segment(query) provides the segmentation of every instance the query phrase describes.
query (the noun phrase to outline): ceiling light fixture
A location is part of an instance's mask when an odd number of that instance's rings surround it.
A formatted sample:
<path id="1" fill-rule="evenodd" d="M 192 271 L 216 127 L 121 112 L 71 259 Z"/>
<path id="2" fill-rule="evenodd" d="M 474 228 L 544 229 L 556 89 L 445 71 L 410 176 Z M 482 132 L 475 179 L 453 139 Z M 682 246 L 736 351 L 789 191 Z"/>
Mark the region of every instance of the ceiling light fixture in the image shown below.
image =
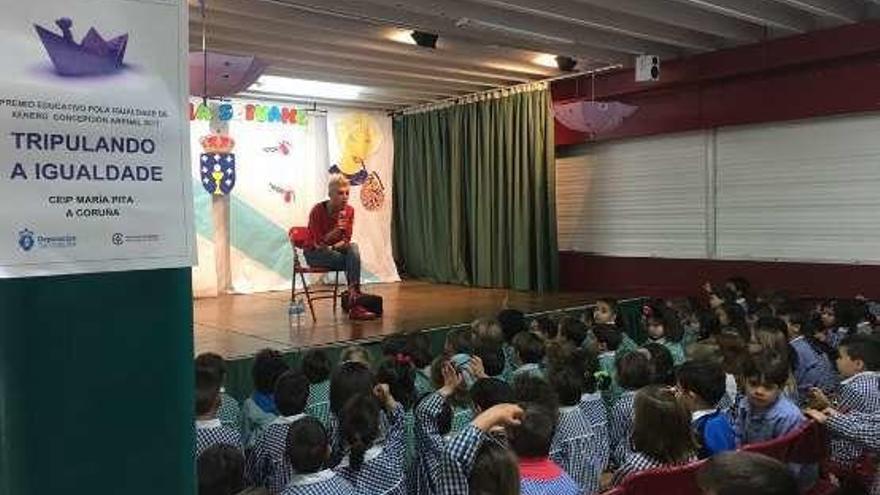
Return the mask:
<path id="1" fill-rule="evenodd" d="M 558 67 L 556 60 L 556 56 L 549 54 L 539 54 L 532 59 L 532 62 L 537 65 L 554 69 Z"/>
<path id="2" fill-rule="evenodd" d="M 246 91 L 269 94 L 342 100 L 357 100 L 364 88 L 360 86 L 345 84 L 299 79 L 268 75 L 263 75 Z"/>
<path id="3" fill-rule="evenodd" d="M 480 20 L 463 17 L 456 20 L 455 25 L 459 28 L 473 28 L 494 31 L 516 37 L 543 41 L 560 44 L 574 44 L 573 40 L 528 30 Z"/>
<path id="4" fill-rule="evenodd" d="M 418 46 L 426 48 L 435 49 L 439 35 L 431 33 L 416 30 L 411 32 L 411 37 L 415 42 Z"/>
<path id="5" fill-rule="evenodd" d="M 413 37 L 415 31 L 408 29 L 399 29 L 395 28 L 390 30 L 386 36 L 387 39 L 400 43 L 414 45 L 417 43 Z"/>
<path id="6" fill-rule="evenodd" d="M 557 66 L 560 71 L 567 72 L 573 72 L 577 64 L 576 60 L 570 57 L 561 55 L 555 57 L 555 61 Z"/>

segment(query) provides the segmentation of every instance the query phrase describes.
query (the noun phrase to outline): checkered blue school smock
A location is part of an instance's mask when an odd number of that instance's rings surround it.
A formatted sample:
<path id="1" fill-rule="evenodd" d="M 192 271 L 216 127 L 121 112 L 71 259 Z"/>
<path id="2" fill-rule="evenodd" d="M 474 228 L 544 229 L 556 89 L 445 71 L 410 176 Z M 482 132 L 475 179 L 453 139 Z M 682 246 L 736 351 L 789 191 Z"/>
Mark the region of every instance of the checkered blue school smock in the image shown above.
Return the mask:
<path id="1" fill-rule="evenodd" d="M 634 401 L 636 391 L 626 390 L 622 394 L 612 407 L 609 414 L 609 438 L 611 449 L 611 455 L 612 463 L 619 465 L 623 462 L 629 451 L 629 443 L 633 427 Z"/>
<path id="2" fill-rule="evenodd" d="M 880 454 L 880 414 L 874 413 L 851 412 L 829 417 L 825 424 L 827 428 L 835 438 L 839 438 L 851 442 L 856 448 L 863 448 L 875 454 Z M 875 473 L 874 482 L 871 488 L 871 495 L 880 495 L 880 473 Z"/>
<path id="3" fill-rule="evenodd" d="M 329 379 L 322 382 L 310 384 L 309 389 L 309 395 L 305 413 L 317 419 L 328 429 L 330 425 L 329 416 L 330 416 L 329 401 Z"/>
<path id="4" fill-rule="evenodd" d="M 237 400 L 223 391 L 220 392 L 221 401 L 217 416 L 223 424 L 240 430 L 242 425 L 241 414 L 241 408 Z"/>
<path id="5" fill-rule="evenodd" d="M 438 484 L 441 460 L 446 443 L 438 428 L 437 419 L 441 413 L 443 406 L 446 402 L 446 398 L 438 392 L 434 392 L 420 402 L 414 411 L 415 423 L 415 441 L 418 454 L 415 459 L 415 467 L 413 471 L 413 486 L 417 495 L 432 495 L 438 493 Z"/>
<path id="6" fill-rule="evenodd" d="M 328 469 L 317 473 L 309 474 L 298 474 L 293 476 L 281 495 L 352 495 L 355 493 L 354 488 L 351 484 L 332 470 Z"/>
<path id="7" fill-rule="evenodd" d="M 600 440 L 593 428 L 586 411 L 577 405 L 560 408 L 556 430 L 552 440 L 549 455 L 550 459 L 560 466 L 579 486 L 584 493 L 596 493 L 599 488 L 599 478 L 604 467 L 601 457 L 607 453 L 607 431 L 605 441 L 605 453 L 601 452 Z"/>
<path id="8" fill-rule="evenodd" d="M 219 419 L 212 420 L 196 421 L 195 426 L 196 456 L 201 455 L 205 450 L 214 445 L 219 444 L 224 444 L 233 446 L 239 449 L 243 448 L 239 431 L 235 428 L 223 425 Z"/>
<path id="9" fill-rule="evenodd" d="M 286 457 L 287 436 L 291 424 L 300 419 L 305 418 L 306 414 L 300 414 L 288 417 L 279 417 L 262 431 L 256 440 L 254 449 L 247 458 L 246 465 L 246 472 L 247 478 L 254 486 L 264 486 L 273 494 L 280 493 L 284 488 L 293 474 L 293 470 Z"/>
<path id="10" fill-rule="evenodd" d="M 468 477 L 475 461 L 476 455 L 486 436 L 483 432 L 471 424 L 456 435 L 447 443 L 441 459 L 438 483 L 438 493 L 442 495 L 460 495 L 467 494 L 469 490 Z"/>
<path id="11" fill-rule="evenodd" d="M 840 386 L 837 406 L 843 413 L 859 413 L 880 415 L 880 373 L 868 371 L 857 374 L 842 382 Z M 832 434 L 831 443 L 831 460 L 844 465 L 852 463 L 859 459 L 863 454 L 865 449 L 857 443 Z"/>
<path id="12" fill-rule="evenodd" d="M 629 452 L 623 463 L 615 472 L 611 481 L 615 486 L 621 484 L 629 475 L 646 470 L 673 466 L 684 465 L 697 460 L 695 456 L 692 456 L 683 462 L 677 463 L 665 463 L 657 460 L 646 454 L 639 452 Z"/>
<path id="13" fill-rule="evenodd" d="M 405 470 L 405 441 L 404 410 L 400 404 L 396 404 L 389 416 L 384 445 L 375 445 L 369 449 L 365 455 L 363 463 L 359 469 L 354 469 L 349 465 L 347 455 L 334 469 L 340 476 L 350 482 L 355 488 L 355 494 L 362 495 L 406 495 Z"/>

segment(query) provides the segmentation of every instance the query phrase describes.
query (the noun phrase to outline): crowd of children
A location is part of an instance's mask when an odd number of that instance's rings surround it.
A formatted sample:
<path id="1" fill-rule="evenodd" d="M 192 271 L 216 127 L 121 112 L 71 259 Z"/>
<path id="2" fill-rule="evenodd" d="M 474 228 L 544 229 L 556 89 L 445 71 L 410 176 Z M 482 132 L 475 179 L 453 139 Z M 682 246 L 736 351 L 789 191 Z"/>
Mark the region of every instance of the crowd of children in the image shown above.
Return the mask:
<path id="1" fill-rule="evenodd" d="M 432 357 L 427 334 L 394 335 L 383 343 L 379 361 L 358 346 L 346 348 L 335 366 L 322 349 L 309 350 L 294 368 L 276 350 L 257 353 L 252 367 L 253 393 L 240 405 L 224 391 L 225 363 L 219 356 L 207 353 L 196 357 L 196 449 L 200 495 L 230 495 L 239 493 L 436 495 L 595 494 L 622 484 L 637 472 L 709 459 L 696 478 L 701 489 L 710 494 L 794 494 L 815 479 L 816 470 L 791 467 L 738 448 L 792 434 L 811 420 L 824 425 L 829 435 L 830 468 L 840 493 L 880 493 L 875 459 L 880 450 L 880 340 L 876 328 L 879 306 L 863 300 L 810 303 L 773 295 L 754 297 L 744 279 L 731 279 L 719 290 L 706 283 L 705 297 L 679 301 L 649 300 L 641 312 L 644 336 L 627 331 L 614 299 L 602 299 L 581 317 L 527 319 L 520 311 L 506 309 L 496 316 L 448 333 L 442 353 Z"/>

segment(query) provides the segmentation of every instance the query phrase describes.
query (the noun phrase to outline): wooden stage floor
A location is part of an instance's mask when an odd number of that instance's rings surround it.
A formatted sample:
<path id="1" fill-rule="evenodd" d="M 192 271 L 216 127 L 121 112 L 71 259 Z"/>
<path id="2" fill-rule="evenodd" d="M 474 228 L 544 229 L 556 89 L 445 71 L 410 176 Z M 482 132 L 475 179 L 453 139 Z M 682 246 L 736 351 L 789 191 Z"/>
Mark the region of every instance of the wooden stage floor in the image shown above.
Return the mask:
<path id="1" fill-rule="evenodd" d="M 507 300 L 507 307 L 516 308 L 528 313 L 554 310 L 584 305 L 594 300 L 585 294 L 569 293 L 540 294 L 496 289 L 486 289 L 408 281 L 394 284 L 378 284 L 367 286 L 366 291 L 383 296 L 385 313 L 381 320 L 365 322 L 351 322 L 339 308 L 339 313 L 333 314 L 331 300 L 316 301 L 317 323 L 313 323 L 308 313 L 303 317 L 301 327 L 288 319 L 289 292 L 275 292 L 246 295 L 226 295 L 218 297 L 194 300 L 194 333 L 196 353 L 209 351 L 216 352 L 229 359 L 251 356 L 264 347 L 287 351 L 305 347 L 376 339 L 393 333 L 428 329 L 470 322 L 479 317 L 495 315 Z"/>

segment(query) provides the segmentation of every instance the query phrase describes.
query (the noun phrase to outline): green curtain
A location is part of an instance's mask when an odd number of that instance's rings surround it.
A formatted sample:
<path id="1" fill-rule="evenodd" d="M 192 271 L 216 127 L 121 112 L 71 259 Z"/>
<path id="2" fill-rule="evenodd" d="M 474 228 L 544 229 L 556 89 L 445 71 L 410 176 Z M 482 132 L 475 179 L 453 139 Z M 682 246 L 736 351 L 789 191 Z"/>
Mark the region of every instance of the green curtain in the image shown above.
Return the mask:
<path id="1" fill-rule="evenodd" d="M 398 116 L 394 121 L 394 211 L 392 225 L 395 258 L 403 274 L 439 282 L 543 291 L 556 289 L 558 276 L 555 205 L 555 153 L 549 90 L 544 89 L 521 92 L 421 113 Z"/>

